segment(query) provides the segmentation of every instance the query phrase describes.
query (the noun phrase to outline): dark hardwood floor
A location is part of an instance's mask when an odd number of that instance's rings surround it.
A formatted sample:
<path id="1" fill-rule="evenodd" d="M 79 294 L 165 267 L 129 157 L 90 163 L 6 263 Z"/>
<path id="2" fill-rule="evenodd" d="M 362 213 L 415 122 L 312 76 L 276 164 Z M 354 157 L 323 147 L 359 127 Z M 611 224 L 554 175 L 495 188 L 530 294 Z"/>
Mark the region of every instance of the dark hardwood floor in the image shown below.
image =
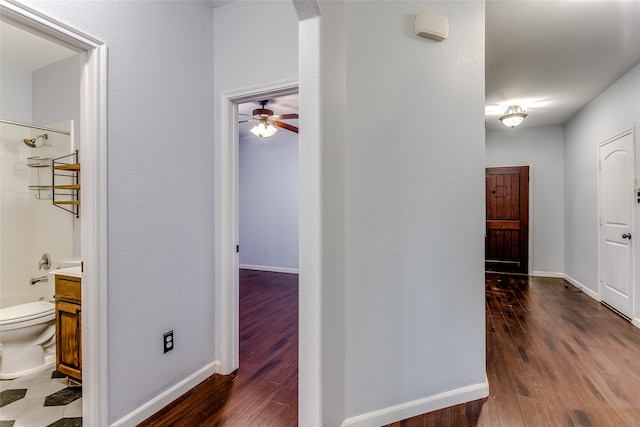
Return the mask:
<path id="1" fill-rule="evenodd" d="M 232 376 L 214 375 L 144 422 L 140 426 L 158 427 L 199 426 L 261 426 L 288 427 L 297 425 L 298 333 L 298 276 L 293 274 L 240 270 L 240 367 Z"/>
<path id="2" fill-rule="evenodd" d="M 562 279 L 541 278 L 488 274 L 486 279 L 487 367 L 491 394 L 482 410 L 479 426 L 640 426 L 640 330 Z"/>
<path id="3" fill-rule="evenodd" d="M 640 330 L 562 279 L 545 278 L 487 273 L 486 279 L 487 371 L 490 388 L 489 398 L 408 419 L 390 426 L 397 427 L 453 427 L 464 426 L 487 427 L 537 427 L 541 426 L 596 427 L 629 427 L 640 426 Z"/>
<path id="4" fill-rule="evenodd" d="M 486 277 L 487 371 L 490 387 L 490 397 L 394 423 L 390 427 L 538 427 L 542 426 L 597 427 L 640 426 L 640 330 L 561 279 L 554 279 L 489 273 Z M 140 426 L 297 426 L 297 275 L 241 271 L 241 334 L 240 369 L 232 376 L 215 375 L 146 421 Z"/>

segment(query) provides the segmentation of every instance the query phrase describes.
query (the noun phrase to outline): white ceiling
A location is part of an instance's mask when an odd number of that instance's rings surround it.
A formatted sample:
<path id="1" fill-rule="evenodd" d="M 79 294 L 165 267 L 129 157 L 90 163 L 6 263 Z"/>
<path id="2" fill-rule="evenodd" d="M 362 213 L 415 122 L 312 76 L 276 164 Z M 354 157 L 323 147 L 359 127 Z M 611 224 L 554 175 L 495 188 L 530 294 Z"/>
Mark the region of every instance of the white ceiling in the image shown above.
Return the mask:
<path id="1" fill-rule="evenodd" d="M 636 0 L 487 0 L 486 5 L 486 130 L 505 129 L 497 119 L 510 104 L 521 104 L 529 115 L 520 127 L 546 126 L 564 123 L 580 109 L 640 61 L 640 1 Z M 0 26 L 0 60 L 24 69 L 33 70 L 73 55 L 75 52 L 2 22 Z M 283 98 L 270 99 L 268 107 L 278 114 L 298 112 L 297 94 Z M 250 115 L 252 110 L 259 107 L 257 102 L 239 106 L 239 112 Z M 215 8 L 231 2 L 227 0 L 208 0 Z M 241 125 L 241 133 L 245 133 L 247 125 Z M 298 121 L 287 121 L 295 126 Z"/>
<path id="2" fill-rule="evenodd" d="M 640 0 L 580 1 L 501 1 L 491 0 L 486 2 L 486 90 L 485 97 L 487 130 L 506 129 L 498 120 L 508 105 L 521 104 L 529 115 L 520 127 L 544 126 L 562 124 L 640 61 Z"/>
<path id="3" fill-rule="evenodd" d="M 0 21 L 0 59 L 3 63 L 10 64 L 14 67 L 24 70 L 31 71 L 35 70 L 77 54 L 77 52 L 68 49 L 46 39 L 28 32 L 9 24 Z"/>
<path id="4" fill-rule="evenodd" d="M 487 130 L 507 129 L 498 120 L 509 105 L 520 104 L 529 115 L 520 128 L 563 124 L 578 111 L 633 67 L 640 62 L 640 0 L 552 0 L 487 0 L 486 5 L 486 22 L 485 117 Z M 297 108 L 297 95 L 292 95 L 280 110 L 277 99 L 271 100 L 269 106 L 276 114 L 292 112 Z M 242 112 L 250 115 L 251 108 L 245 107 Z"/>

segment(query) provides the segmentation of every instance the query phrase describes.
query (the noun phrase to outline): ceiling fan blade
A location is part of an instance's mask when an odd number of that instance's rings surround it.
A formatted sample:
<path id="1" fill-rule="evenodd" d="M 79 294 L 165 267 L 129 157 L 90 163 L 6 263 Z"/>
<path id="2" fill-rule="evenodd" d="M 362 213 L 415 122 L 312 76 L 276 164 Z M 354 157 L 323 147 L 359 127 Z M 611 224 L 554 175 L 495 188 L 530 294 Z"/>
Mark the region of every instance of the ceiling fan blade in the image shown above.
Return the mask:
<path id="1" fill-rule="evenodd" d="M 273 116 L 273 118 L 277 119 L 277 120 L 296 119 L 300 118 L 298 117 L 300 116 L 296 113 L 292 113 L 290 114 L 282 114 Z"/>
<path id="2" fill-rule="evenodd" d="M 273 120 L 272 123 L 274 126 L 282 128 L 290 131 L 296 133 L 298 133 L 298 128 L 289 124 L 275 120 Z"/>
<path id="3" fill-rule="evenodd" d="M 242 120 L 237 123 L 246 123 L 256 121 L 258 120 L 252 119 L 248 119 L 246 120 Z"/>

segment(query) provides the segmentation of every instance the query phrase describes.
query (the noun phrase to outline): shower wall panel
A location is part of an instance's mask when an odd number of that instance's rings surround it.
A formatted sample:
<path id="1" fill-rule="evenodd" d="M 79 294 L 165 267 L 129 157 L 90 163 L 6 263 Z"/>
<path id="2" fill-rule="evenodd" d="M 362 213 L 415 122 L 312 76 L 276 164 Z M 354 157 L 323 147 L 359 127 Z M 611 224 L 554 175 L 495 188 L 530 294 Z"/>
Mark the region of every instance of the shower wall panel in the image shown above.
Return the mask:
<path id="1" fill-rule="evenodd" d="M 53 262 L 52 269 L 57 267 L 57 259 L 73 256 L 73 215 L 54 207 L 48 198 L 49 192 L 35 192 L 28 187 L 37 182 L 37 174 L 40 174 L 41 182 L 50 182 L 51 168 L 29 168 L 27 158 L 34 155 L 35 149 L 27 147 L 22 141 L 39 135 L 44 132 L 19 126 L 2 123 L 0 131 L 0 308 L 42 299 L 53 300 L 53 277 L 48 281 L 31 285 L 29 279 L 48 275 L 48 271 L 38 268 L 41 256 L 46 253 L 51 255 Z M 71 148 L 71 138 L 65 135 L 48 132 L 48 142 L 53 148 L 53 156 L 67 154 Z M 70 129 L 71 121 L 63 123 L 48 124 L 44 126 L 61 129 Z M 35 196 L 39 194 L 43 198 L 39 200 Z"/>

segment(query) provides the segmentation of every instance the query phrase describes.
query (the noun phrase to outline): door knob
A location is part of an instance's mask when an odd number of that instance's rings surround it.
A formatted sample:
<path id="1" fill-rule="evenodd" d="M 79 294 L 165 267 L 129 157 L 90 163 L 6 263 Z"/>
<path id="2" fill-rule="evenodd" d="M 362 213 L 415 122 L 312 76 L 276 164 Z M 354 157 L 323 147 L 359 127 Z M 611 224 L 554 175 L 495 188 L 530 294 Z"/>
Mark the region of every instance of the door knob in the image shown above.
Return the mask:
<path id="1" fill-rule="evenodd" d="M 631 233 L 625 233 L 627 234 L 622 234 L 621 238 L 622 237 L 624 239 L 629 239 L 630 241 L 631 237 Z"/>

